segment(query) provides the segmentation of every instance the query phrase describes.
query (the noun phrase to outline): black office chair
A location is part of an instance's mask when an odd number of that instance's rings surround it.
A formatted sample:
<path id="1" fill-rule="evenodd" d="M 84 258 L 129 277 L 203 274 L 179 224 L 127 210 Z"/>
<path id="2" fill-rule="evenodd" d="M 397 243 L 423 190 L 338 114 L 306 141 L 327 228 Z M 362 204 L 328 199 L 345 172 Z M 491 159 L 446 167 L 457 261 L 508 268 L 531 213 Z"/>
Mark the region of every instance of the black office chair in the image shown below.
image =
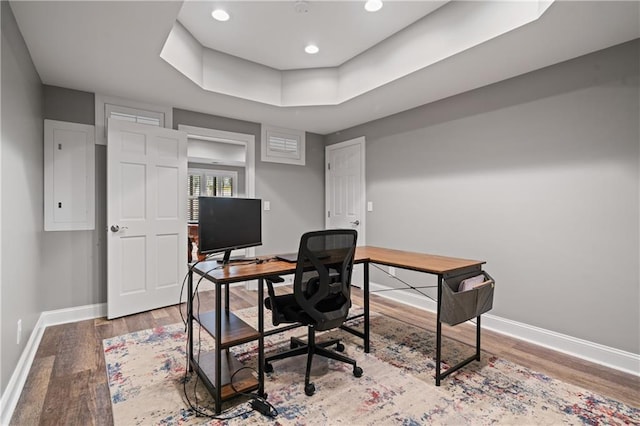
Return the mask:
<path id="1" fill-rule="evenodd" d="M 284 281 L 279 277 L 270 277 L 266 279 L 269 297 L 265 299 L 265 306 L 272 311 L 272 320 L 274 325 L 285 323 L 300 323 L 308 326 L 308 343 L 296 338 L 291 338 L 291 350 L 270 356 L 265 359 L 265 372 L 273 372 L 272 361 L 307 353 L 307 361 L 305 379 L 305 392 L 309 397 L 315 393 L 315 386 L 310 381 L 310 372 L 314 354 L 319 355 L 353 365 L 353 376 L 360 377 L 364 371 L 356 365 L 356 361 L 326 348 L 336 343 L 336 350 L 342 352 L 345 346 L 336 339 L 320 343 L 315 342 L 315 332 L 333 329 L 341 326 L 346 319 L 351 305 L 350 288 L 357 236 L 356 230 L 325 230 L 306 233 L 301 237 L 294 280 L 293 294 L 276 296 L 272 283 Z"/>

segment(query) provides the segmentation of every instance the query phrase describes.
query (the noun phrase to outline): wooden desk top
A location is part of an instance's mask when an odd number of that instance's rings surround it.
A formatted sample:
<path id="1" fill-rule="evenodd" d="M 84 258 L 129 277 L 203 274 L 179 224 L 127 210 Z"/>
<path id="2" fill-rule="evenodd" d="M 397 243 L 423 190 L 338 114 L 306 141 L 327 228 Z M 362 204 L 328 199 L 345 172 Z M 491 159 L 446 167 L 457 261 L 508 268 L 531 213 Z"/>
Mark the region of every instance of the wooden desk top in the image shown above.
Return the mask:
<path id="1" fill-rule="evenodd" d="M 460 269 L 482 265 L 487 262 L 482 261 L 441 256 L 368 246 L 360 246 L 356 248 L 355 263 L 362 263 L 369 262 L 434 274 L 443 274 Z M 200 275 L 205 275 L 207 279 L 217 284 L 222 284 L 246 281 L 276 275 L 283 275 L 294 273 L 296 268 L 296 263 L 275 260 L 270 260 L 260 264 L 253 262 L 240 262 L 223 267 L 215 261 L 203 261 L 194 266 L 194 271 Z M 261 259 L 270 259 L 272 256 L 266 256 Z"/>
<path id="2" fill-rule="evenodd" d="M 390 249 L 371 246 L 363 246 L 357 247 L 356 254 L 356 263 L 368 262 L 386 265 L 428 273 L 437 274 L 443 274 L 460 269 L 478 266 L 487 263 L 483 261 L 457 258 L 435 255 Z"/>
<path id="3" fill-rule="evenodd" d="M 276 261 L 269 261 L 259 264 L 247 261 L 247 263 L 242 262 L 232 263 L 224 267 L 216 261 L 204 261 L 199 263 L 194 267 L 194 271 L 200 275 L 204 275 L 211 281 L 217 284 L 239 282 L 261 278 L 276 275 L 284 275 L 295 272 L 296 263 L 274 260 Z"/>

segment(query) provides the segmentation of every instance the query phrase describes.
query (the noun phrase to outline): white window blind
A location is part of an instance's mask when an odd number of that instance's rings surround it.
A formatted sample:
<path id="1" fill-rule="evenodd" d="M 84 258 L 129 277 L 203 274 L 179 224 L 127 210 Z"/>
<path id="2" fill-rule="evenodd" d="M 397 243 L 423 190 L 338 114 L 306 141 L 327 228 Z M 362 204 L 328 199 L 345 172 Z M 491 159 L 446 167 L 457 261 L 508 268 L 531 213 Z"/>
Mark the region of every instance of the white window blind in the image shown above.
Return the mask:
<path id="1" fill-rule="evenodd" d="M 299 142 L 297 139 L 293 139 L 284 137 L 274 136 L 270 136 L 268 140 L 268 149 L 271 151 L 275 151 L 287 153 L 297 153 L 299 148 Z"/>
<path id="2" fill-rule="evenodd" d="M 262 161 L 301 165 L 305 165 L 305 132 L 297 130 L 280 128 L 264 125 L 262 127 L 262 144 L 261 157 Z"/>
<path id="3" fill-rule="evenodd" d="M 188 221 L 198 221 L 198 210 L 199 212 L 198 198 L 201 194 L 201 181 L 202 175 L 190 174 L 188 176 Z"/>
<path id="4" fill-rule="evenodd" d="M 105 122 L 108 126 L 108 119 L 114 119 L 160 127 L 164 127 L 164 115 L 162 112 L 143 110 L 124 106 L 105 103 Z M 106 131 L 106 125 L 105 127 L 105 133 Z"/>
<path id="5" fill-rule="evenodd" d="M 127 114 L 118 112 L 111 112 L 109 119 L 110 118 L 115 119 L 147 125 L 160 126 L 160 119 L 156 117 L 149 117 L 131 114 Z"/>
<path id="6" fill-rule="evenodd" d="M 236 196 L 236 190 L 237 172 L 232 171 L 197 169 L 190 169 L 188 173 L 188 221 L 193 222 L 198 222 L 199 205 L 198 200 L 198 196 L 208 196 L 231 197 Z"/>
<path id="7" fill-rule="evenodd" d="M 160 127 L 172 127 L 172 108 L 166 106 L 143 103 L 123 98 L 109 97 L 96 93 L 95 96 L 95 115 L 96 137 L 96 144 L 107 145 L 108 133 L 108 123 L 110 119 L 121 120 Z"/>

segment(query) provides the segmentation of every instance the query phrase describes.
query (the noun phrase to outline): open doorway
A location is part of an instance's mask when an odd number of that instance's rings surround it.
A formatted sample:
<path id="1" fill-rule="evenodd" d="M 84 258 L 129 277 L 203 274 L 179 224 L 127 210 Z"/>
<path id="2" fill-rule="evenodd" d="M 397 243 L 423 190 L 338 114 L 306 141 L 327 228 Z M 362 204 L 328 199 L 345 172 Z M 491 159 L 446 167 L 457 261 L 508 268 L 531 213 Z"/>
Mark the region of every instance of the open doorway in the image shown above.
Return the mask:
<path id="1" fill-rule="evenodd" d="M 187 133 L 188 139 L 188 200 L 184 200 L 188 205 L 189 235 L 188 258 L 190 262 L 197 253 L 197 225 L 198 215 L 197 196 L 219 196 L 251 198 L 255 198 L 255 135 L 245 134 L 191 126 L 179 125 L 178 129 Z M 255 248 L 249 248 L 233 255 L 255 256 Z"/>

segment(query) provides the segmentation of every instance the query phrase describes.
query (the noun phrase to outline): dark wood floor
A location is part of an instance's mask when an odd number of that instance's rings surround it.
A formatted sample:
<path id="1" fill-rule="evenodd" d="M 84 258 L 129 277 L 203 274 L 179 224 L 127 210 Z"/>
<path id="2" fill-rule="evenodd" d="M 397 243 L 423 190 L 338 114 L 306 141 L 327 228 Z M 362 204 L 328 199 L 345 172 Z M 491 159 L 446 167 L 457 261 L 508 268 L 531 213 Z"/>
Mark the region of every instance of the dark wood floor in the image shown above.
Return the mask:
<path id="1" fill-rule="evenodd" d="M 12 418 L 10 425 L 111 425 L 113 421 L 102 347 L 102 339 L 157 326 L 176 323 L 182 321 L 178 305 L 109 321 L 103 318 L 49 327 L 45 331 L 22 393 Z M 640 408 L 640 378 L 492 332 L 484 330 L 482 346 L 485 351 L 548 375 Z M 435 318 L 433 314 L 372 295 L 371 300 L 371 310 L 435 332 Z M 231 309 L 239 309 L 254 306 L 257 298 L 255 292 L 247 291 L 240 287 L 234 287 L 231 292 Z M 466 325 L 444 328 L 445 335 L 473 345 L 475 341 L 475 327 Z M 212 297 L 202 296 L 203 309 L 210 309 L 206 305 Z M 354 303 L 361 303 L 361 293 L 356 289 Z"/>

